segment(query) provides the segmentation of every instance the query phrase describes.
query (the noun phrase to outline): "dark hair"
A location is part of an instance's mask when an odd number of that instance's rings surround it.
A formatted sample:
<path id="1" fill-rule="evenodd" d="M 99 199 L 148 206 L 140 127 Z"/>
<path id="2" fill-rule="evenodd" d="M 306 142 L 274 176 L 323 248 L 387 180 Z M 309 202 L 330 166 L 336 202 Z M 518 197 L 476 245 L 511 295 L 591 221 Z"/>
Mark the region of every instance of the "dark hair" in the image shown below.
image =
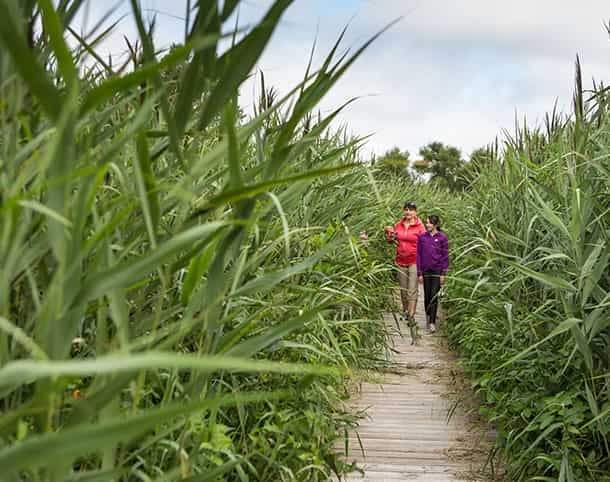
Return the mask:
<path id="1" fill-rule="evenodd" d="M 436 226 L 436 227 L 440 232 L 441 228 L 441 223 L 440 218 L 438 215 L 432 214 L 434 215 L 429 215 L 428 218 L 427 218 L 430 223 Z"/>
<path id="2" fill-rule="evenodd" d="M 416 210 L 417 210 L 417 207 L 415 203 L 410 201 L 406 201 L 408 202 L 405 202 L 403 209 Z"/>

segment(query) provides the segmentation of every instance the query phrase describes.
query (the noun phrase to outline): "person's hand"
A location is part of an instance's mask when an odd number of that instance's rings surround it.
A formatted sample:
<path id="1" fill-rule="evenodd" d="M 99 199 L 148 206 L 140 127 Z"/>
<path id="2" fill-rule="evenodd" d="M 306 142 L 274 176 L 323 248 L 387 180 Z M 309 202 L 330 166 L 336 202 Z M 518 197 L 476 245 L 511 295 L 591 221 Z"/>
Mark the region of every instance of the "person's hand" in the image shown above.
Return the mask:
<path id="1" fill-rule="evenodd" d="M 422 284 L 423 284 L 423 276 L 418 276 L 417 278 L 419 283 Z"/>
<path id="2" fill-rule="evenodd" d="M 440 278 L 440 284 L 443 285 L 444 285 L 445 281 L 445 275 L 441 275 Z"/>
<path id="3" fill-rule="evenodd" d="M 384 231 L 384 233 L 386 240 L 390 242 L 394 240 L 395 239 L 395 235 L 394 228 L 391 226 L 385 226 Z"/>

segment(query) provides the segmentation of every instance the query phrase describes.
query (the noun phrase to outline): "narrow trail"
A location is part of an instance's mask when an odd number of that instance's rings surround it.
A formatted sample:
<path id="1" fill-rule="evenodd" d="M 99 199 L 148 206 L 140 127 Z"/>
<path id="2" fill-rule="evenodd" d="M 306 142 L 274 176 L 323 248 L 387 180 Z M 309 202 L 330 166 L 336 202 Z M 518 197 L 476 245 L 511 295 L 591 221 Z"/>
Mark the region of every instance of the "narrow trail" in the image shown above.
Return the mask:
<path id="1" fill-rule="evenodd" d="M 401 334 L 392 315 L 385 313 L 384 318 L 391 333 L 392 359 L 396 364 L 395 368 L 379 375 L 379 381 L 362 384 L 350 403 L 352 411 L 366 410 L 367 417 L 349 435 L 348 452 L 345 458 L 346 462 L 356 462 L 365 474 L 353 473 L 343 480 L 444 482 L 452 481 L 494 480 L 490 474 L 481 472 L 487 460 L 493 432 L 467 413 L 462 404 L 455 405 L 455 398 L 464 395 L 463 375 L 456 365 L 456 357 L 442 345 L 442 335 L 424 333 L 425 320 L 421 287 L 416 317 L 422 336 L 417 345 L 411 345 L 407 326 L 400 326 Z"/>

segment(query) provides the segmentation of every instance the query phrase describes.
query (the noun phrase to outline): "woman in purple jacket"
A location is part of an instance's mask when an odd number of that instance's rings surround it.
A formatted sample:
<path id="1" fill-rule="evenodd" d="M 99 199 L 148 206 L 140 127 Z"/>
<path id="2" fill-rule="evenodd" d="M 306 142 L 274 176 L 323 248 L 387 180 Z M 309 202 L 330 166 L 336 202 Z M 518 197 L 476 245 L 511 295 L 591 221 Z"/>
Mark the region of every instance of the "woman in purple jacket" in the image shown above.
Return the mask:
<path id="1" fill-rule="evenodd" d="M 433 333 L 436 329 L 436 320 L 438 303 L 438 299 L 440 288 L 445 282 L 445 278 L 449 265 L 449 252 L 448 239 L 444 232 L 440 229 L 440 218 L 436 215 L 429 215 L 425 224 L 426 232 L 419 236 L 417 244 L 417 255 L 416 260 L 418 281 L 424 284 L 424 298 L 425 310 L 427 318 L 428 329 Z"/>

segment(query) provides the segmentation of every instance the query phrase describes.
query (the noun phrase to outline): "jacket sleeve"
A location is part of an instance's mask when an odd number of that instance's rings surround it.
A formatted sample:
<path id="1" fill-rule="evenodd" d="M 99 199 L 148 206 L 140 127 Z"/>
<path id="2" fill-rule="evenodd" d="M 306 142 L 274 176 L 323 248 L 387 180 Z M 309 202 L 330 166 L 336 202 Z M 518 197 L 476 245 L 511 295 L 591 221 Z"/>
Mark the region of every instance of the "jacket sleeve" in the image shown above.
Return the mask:
<path id="1" fill-rule="evenodd" d="M 421 258 L 421 249 L 422 243 L 418 240 L 416 250 L 416 258 L 417 276 L 419 277 L 423 275 L 422 273 Z"/>
<path id="2" fill-rule="evenodd" d="M 449 267 L 449 244 L 447 236 L 445 235 L 442 241 L 441 248 L 441 275 L 446 275 Z"/>

